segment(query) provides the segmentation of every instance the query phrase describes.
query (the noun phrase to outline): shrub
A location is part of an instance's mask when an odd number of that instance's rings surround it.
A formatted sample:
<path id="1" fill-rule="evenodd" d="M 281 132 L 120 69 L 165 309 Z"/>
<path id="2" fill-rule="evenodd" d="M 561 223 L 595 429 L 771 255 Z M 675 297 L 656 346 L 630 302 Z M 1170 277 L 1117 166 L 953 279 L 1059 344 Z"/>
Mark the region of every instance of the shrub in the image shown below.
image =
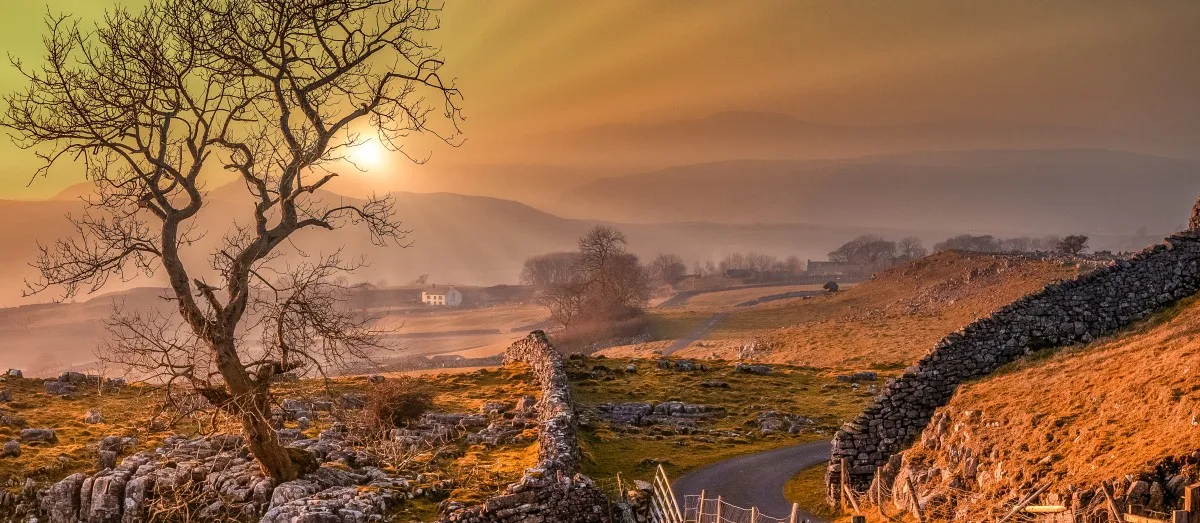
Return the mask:
<path id="1" fill-rule="evenodd" d="M 387 380 L 372 388 L 367 397 L 367 404 L 364 410 L 368 418 L 368 423 L 382 429 L 395 428 L 419 418 L 433 406 L 433 393 L 424 382 L 412 377 L 402 377 Z"/>

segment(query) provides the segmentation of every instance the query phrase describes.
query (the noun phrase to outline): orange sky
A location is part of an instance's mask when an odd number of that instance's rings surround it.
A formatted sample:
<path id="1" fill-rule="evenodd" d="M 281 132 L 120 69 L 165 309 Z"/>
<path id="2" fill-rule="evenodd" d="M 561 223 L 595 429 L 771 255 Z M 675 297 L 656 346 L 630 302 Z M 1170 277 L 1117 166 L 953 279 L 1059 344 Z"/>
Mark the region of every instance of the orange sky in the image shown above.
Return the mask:
<path id="1" fill-rule="evenodd" d="M 457 77 L 465 95 L 467 144 L 458 150 L 435 148 L 434 163 L 543 163 L 537 141 L 545 136 L 595 125 L 698 117 L 725 110 L 770 110 L 809 120 L 847 124 L 899 123 L 938 120 L 1001 120 L 1078 126 L 1147 135 L 1200 138 L 1200 1 L 1015 1 L 832 1 L 758 0 L 747 2 L 673 0 L 576 2 L 531 0 L 527 1 L 452 1 L 447 4 L 440 36 L 448 71 Z M 30 61 L 38 57 L 44 3 L 34 1 L 8 7 L 0 22 L 0 47 Z M 67 173 L 25 188 L 34 159 L 5 143 L 0 152 L 8 161 L 1 172 L 0 198 L 35 198 L 48 196 L 76 180 Z M 50 8 L 92 18 L 108 0 L 50 0 Z M 7 66 L 0 77 L 0 88 L 7 92 L 22 84 Z"/>

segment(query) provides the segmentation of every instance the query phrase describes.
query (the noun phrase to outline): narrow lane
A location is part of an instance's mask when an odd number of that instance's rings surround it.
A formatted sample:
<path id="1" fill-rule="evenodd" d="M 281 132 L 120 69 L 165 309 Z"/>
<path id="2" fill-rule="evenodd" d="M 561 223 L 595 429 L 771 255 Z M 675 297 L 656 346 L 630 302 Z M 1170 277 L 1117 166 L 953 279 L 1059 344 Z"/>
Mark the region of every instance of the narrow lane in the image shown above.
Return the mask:
<path id="1" fill-rule="evenodd" d="M 831 445 L 829 441 L 821 441 L 772 450 L 733 458 L 696 469 L 676 479 L 672 486 L 681 506 L 685 495 L 698 495 L 702 489 L 711 497 L 721 496 L 723 500 L 735 505 L 747 508 L 755 506 L 765 515 L 786 519 L 790 514 L 792 504 L 783 497 L 783 489 L 786 483 L 800 471 L 829 460 Z M 807 519 L 814 523 L 826 521 L 815 516 L 805 507 L 801 507 L 800 521 Z"/>

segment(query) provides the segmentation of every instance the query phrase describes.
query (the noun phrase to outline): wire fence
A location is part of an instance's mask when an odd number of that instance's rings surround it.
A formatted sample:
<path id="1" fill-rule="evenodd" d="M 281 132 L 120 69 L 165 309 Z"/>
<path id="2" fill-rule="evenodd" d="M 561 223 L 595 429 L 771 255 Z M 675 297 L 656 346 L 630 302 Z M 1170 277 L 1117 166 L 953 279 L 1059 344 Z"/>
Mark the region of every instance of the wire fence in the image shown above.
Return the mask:
<path id="1" fill-rule="evenodd" d="M 698 495 L 684 495 L 683 518 L 686 523 L 795 523 L 791 518 L 779 518 L 761 513 L 757 508 L 745 508 L 726 502 L 720 498 L 703 498 Z"/>

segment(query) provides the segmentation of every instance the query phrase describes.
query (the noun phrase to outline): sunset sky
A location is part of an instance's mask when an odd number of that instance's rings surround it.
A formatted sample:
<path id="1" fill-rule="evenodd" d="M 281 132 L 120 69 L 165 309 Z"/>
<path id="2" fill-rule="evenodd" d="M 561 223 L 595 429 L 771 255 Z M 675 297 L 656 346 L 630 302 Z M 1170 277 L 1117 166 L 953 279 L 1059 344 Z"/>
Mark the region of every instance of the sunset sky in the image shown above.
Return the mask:
<path id="1" fill-rule="evenodd" d="M 434 164 L 544 163 L 535 144 L 546 137 L 598 125 L 689 119 L 729 110 L 775 111 L 806 120 L 853 125 L 904 123 L 943 120 L 998 120 L 1083 127 L 1139 135 L 1195 140 L 1200 133 L 1200 2 L 1011 1 L 981 2 L 939 1 L 628 1 L 568 2 L 546 1 L 455 1 L 447 3 L 439 36 L 449 73 L 457 77 L 465 96 L 467 144 L 458 150 L 434 149 Z M 39 60 L 45 11 L 75 13 L 87 21 L 100 17 L 111 0 L 34 0 L 7 4 L 0 19 L 0 48 L 25 61 Z M 77 180 L 68 174 L 25 187 L 35 161 L 6 142 L 0 146 L 4 162 L 0 198 L 41 198 Z M 10 66 L 0 76 L 0 90 L 11 91 L 23 83 Z"/>

